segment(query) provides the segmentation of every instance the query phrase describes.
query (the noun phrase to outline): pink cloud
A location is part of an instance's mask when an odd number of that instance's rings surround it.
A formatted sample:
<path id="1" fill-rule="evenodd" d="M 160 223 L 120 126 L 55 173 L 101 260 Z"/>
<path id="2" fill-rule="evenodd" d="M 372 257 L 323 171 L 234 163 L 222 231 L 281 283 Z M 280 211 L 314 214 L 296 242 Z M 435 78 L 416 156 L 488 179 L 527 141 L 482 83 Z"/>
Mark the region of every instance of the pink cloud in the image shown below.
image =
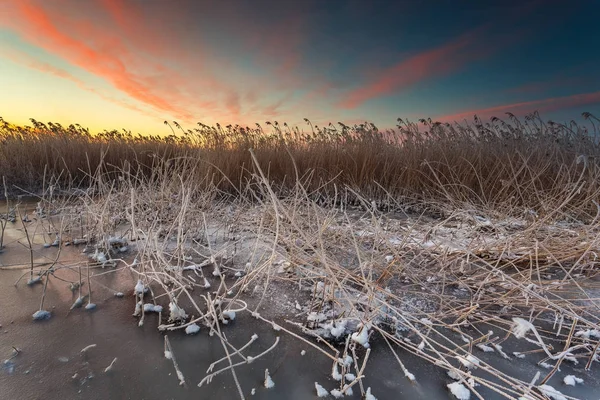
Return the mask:
<path id="1" fill-rule="evenodd" d="M 493 116 L 502 117 L 505 112 L 511 112 L 517 114 L 528 114 L 538 110 L 541 113 L 548 113 L 560 110 L 592 105 L 596 104 L 600 104 L 600 91 L 560 97 L 556 97 L 497 106 L 467 111 L 435 118 L 436 121 L 445 122 L 454 122 L 473 118 L 474 114 L 482 118 L 489 118 Z"/>
<path id="2" fill-rule="evenodd" d="M 417 83 L 448 74 L 458 70 L 469 62 L 480 56 L 470 48 L 477 37 L 473 32 L 461 36 L 450 42 L 438 47 L 416 54 L 381 72 L 379 76 L 362 86 L 344 95 L 344 99 L 340 103 L 341 108 L 353 109 L 374 98 L 387 95 L 407 88 Z"/>

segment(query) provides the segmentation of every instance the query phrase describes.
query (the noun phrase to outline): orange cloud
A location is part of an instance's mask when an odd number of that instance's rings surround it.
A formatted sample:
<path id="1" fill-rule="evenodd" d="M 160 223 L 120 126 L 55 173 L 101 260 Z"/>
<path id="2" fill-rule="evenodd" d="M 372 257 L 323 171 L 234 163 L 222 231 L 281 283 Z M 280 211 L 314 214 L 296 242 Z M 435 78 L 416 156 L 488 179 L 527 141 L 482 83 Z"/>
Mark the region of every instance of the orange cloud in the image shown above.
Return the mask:
<path id="1" fill-rule="evenodd" d="M 541 113 L 547 113 L 560 110 L 592 105 L 596 104 L 600 104 L 600 91 L 594 92 L 558 97 L 530 101 L 492 107 L 461 112 L 436 118 L 435 120 L 441 122 L 450 122 L 461 121 L 465 119 L 471 119 L 475 114 L 481 118 L 487 118 L 508 112 L 512 112 L 516 114 L 528 114 L 538 110 Z"/>

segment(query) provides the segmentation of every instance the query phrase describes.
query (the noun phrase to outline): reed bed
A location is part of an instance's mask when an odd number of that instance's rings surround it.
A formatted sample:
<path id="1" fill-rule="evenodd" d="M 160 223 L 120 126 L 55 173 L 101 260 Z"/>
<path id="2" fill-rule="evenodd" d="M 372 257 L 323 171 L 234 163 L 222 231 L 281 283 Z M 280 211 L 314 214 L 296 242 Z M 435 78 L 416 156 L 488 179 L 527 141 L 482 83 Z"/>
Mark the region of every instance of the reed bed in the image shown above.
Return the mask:
<path id="1" fill-rule="evenodd" d="M 327 390 L 336 397 L 358 390 L 364 397 L 378 390 L 362 385 L 372 346 L 387 346 L 397 361 L 398 374 L 409 384 L 420 379 L 402 359 L 409 352 L 448 372 L 448 388 L 457 398 L 482 397 L 480 389 L 509 398 L 539 399 L 560 395 L 547 383 L 563 363 L 583 364 L 588 371 L 597 360 L 600 337 L 597 273 L 600 220 L 600 186 L 595 116 L 584 114 L 594 129 L 542 121 L 536 114 L 522 122 L 509 115 L 510 123 L 497 119 L 465 125 L 445 125 L 426 120 L 413 124 L 400 120 L 397 129 L 382 132 L 372 125 L 313 127 L 308 120 L 309 132 L 269 122 L 268 129 L 200 125 L 189 131 L 174 123 L 172 135 L 162 139 L 109 131 L 93 136 L 82 128 L 32 122 L 34 127 L 16 127 L 4 122 L 0 163 L 10 191 L 23 190 L 39 195 L 41 214 L 61 216 L 60 224 L 47 221 L 59 243 L 86 243 L 91 251 L 89 268 L 106 273 L 127 269 L 136 276 L 134 311 L 140 325 L 145 323 L 145 313 L 159 310 L 159 331 L 195 333 L 203 325 L 222 342 L 227 365 L 198 379 L 201 386 L 220 373 L 231 372 L 241 399 L 246 395 L 235 374 L 266 352 L 249 356 L 255 336 L 242 348 L 232 347 L 224 333 L 238 313 L 248 312 L 274 329 L 308 344 L 331 363 L 335 389 L 316 384 L 317 394 Z M 535 362 L 550 369 L 525 381 L 508 371 L 496 368 L 485 353 L 514 361 L 543 355 Z M 191 380 L 190 372 L 180 371 L 165 335 L 165 353 L 170 355 L 182 386 Z M 39 276 L 50 279 L 56 262 Z M 266 370 L 265 387 L 274 383 Z M 169 317 L 162 318 L 162 310 L 169 308 Z M 278 340 L 266 351 L 276 351 Z"/>

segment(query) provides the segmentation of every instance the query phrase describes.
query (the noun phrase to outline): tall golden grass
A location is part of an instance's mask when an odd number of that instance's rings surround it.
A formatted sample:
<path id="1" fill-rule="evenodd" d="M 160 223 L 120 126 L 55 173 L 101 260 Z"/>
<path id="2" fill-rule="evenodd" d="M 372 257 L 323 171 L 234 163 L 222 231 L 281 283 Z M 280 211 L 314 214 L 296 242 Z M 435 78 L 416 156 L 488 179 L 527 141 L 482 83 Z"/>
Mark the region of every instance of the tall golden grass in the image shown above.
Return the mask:
<path id="1" fill-rule="evenodd" d="M 600 151 L 594 115 L 583 113 L 594 130 L 572 123 L 568 125 L 543 121 L 537 113 L 520 120 L 510 113 L 506 121 L 496 118 L 485 124 L 477 117 L 470 123 L 450 125 L 426 120 L 413 123 L 399 119 L 396 129 L 380 131 L 374 124 L 314 126 L 308 119 L 303 129 L 273 122 L 253 127 L 197 125 L 194 129 L 185 129 L 176 122 L 168 125 L 172 132 L 169 136 L 147 136 L 114 130 L 93 134 L 79 125 L 64 127 L 57 123 L 42 123 L 32 119 L 30 126 L 17 126 L 0 119 L 0 174 L 5 177 L 11 193 L 18 194 L 21 190 L 39 192 L 44 184 L 44 177 L 53 177 L 55 187 L 63 189 L 90 185 L 91 177 L 101 173 L 108 179 L 118 178 L 123 170 L 151 176 L 162 160 L 174 176 L 183 168 L 192 168 L 199 181 L 215 186 L 222 194 L 240 196 L 255 171 L 248 149 L 252 149 L 279 196 L 291 192 L 299 180 L 313 198 L 328 202 L 358 202 L 357 193 L 384 208 L 395 207 L 399 201 L 443 205 L 470 205 L 504 211 L 529 209 L 541 215 L 565 206 L 588 216 L 594 215 L 596 209 L 592 202 L 600 193 L 600 177 L 597 160 Z M 564 204 L 565 193 L 570 194 L 568 204 Z"/>

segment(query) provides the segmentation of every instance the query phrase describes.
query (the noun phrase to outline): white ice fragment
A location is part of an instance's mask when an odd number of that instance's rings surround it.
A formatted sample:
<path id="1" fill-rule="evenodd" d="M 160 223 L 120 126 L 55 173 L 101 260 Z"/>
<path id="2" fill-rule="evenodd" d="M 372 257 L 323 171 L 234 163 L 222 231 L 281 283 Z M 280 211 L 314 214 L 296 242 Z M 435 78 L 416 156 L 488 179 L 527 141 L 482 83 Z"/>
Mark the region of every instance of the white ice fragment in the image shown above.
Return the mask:
<path id="1" fill-rule="evenodd" d="M 134 288 L 134 294 L 143 294 L 144 292 L 144 285 L 142 281 L 138 279 L 138 280 Z"/>
<path id="2" fill-rule="evenodd" d="M 237 271 L 234 275 L 236 277 L 240 277 L 242 276 L 242 272 L 241 271 Z"/>
<path id="3" fill-rule="evenodd" d="M 554 366 L 545 362 L 541 362 L 539 365 L 544 368 L 549 369 L 553 369 L 554 367 Z"/>
<path id="4" fill-rule="evenodd" d="M 256 390 L 257 389 L 253 388 L 251 390 L 251 395 L 255 395 L 256 394 Z"/>
<path id="5" fill-rule="evenodd" d="M 295 308 L 300 311 L 302 310 L 302 308 L 300 304 L 299 304 L 297 300 L 295 303 Z"/>
<path id="6" fill-rule="evenodd" d="M 212 275 L 218 277 L 216 276 L 221 276 L 221 272 L 219 267 L 216 263 L 214 266 L 214 268 L 212 274 Z"/>
<path id="7" fill-rule="evenodd" d="M 330 391 L 330 393 L 331 395 L 336 398 L 340 398 L 344 396 L 344 395 L 341 391 L 337 389 L 334 389 Z"/>
<path id="8" fill-rule="evenodd" d="M 278 331 L 282 330 L 280 329 L 282 328 L 278 325 L 274 323 L 272 323 L 273 330 Z"/>
<path id="9" fill-rule="evenodd" d="M 122 298 L 124 297 L 124 293 L 120 292 L 115 292 L 114 295 L 115 297 Z"/>
<path id="10" fill-rule="evenodd" d="M 356 376 L 354 374 L 350 373 L 346 373 L 344 376 L 345 380 L 351 382 L 355 380 L 356 378 Z"/>
<path id="11" fill-rule="evenodd" d="M 303 356 L 307 353 L 306 352 L 305 350 L 302 350 L 300 354 Z"/>
<path id="12" fill-rule="evenodd" d="M 392 262 L 394 258 L 394 256 L 390 255 L 386 255 L 385 257 L 385 261 L 388 263 Z"/>
<path id="13" fill-rule="evenodd" d="M 582 384 L 584 380 L 573 375 L 568 375 L 564 377 L 563 381 L 565 385 L 574 386 L 576 385 L 576 383 Z"/>
<path id="14" fill-rule="evenodd" d="M 264 387 L 268 389 L 274 387 L 275 385 L 275 384 L 270 375 L 268 369 L 267 370 L 266 368 L 265 373 Z"/>
<path id="15" fill-rule="evenodd" d="M 321 398 L 326 397 L 330 394 L 329 393 L 323 386 L 322 387 L 319 383 L 315 382 L 315 386 L 317 393 L 317 397 Z"/>
<path id="16" fill-rule="evenodd" d="M 165 358 L 170 360 L 172 359 L 172 355 L 170 351 L 166 351 L 165 349 L 164 354 L 164 356 Z"/>
<path id="17" fill-rule="evenodd" d="M 458 382 L 454 382 L 452 383 L 447 385 L 447 386 L 450 391 L 454 396 L 455 397 L 460 400 L 469 400 L 470 398 L 470 392 L 462 383 Z"/>
<path id="18" fill-rule="evenodd" d="M 185 333 L 189 335 L 194 334 L 200 331 L 200 326 L 194 323 L 193 323 L 189 325 L 188 325 L 185 330 Z"/>
<path id="19" fill-rule="evenodd" d="M 96 347 L 98 345 L 94 344 L 90 344 L 92 345 L 89 345 L 84 348 L 79 352 L 81 353 L 85 353 L 89 350 Z"/>
<path id="20" fill-rule="evenodd" d="M 88 303 L 85 307 L 85 309 L 89 311 L 89 310 L 93 310 L 96 309 L 97 305 L 94 303 Z"/>
<path id="21" fill-rule="evenodd" d="M 110 372 L 112 369 L 114 364 L 117 360 L 117 358 L 115 357 L 110 364 L 110 365 L 105 368 L 104 371 L 106 373 Z"/>
<path id="22" fill-rule="evenodd" d="M 206 277 L 204 277 L 204 283 L 203 287 L 206 289 L 209 289 L 211 286 L 210 282 L 208 281 Z"/>
<path id="23" fill-rule="evenodd" d="M 371 387 L 368 387 L 365 393 L 365 400 L 377 400 L 377 398 L 373 395 L 372 395 L 371 391 Z"/>
<path id="24" fill-rule="evenodd" d="M 359 329 L 361 330 L 352 334 L 351 339 L 355 342 L 360 344 L 365 348 L 369 348 L 368 337 L 368 325 L 366 324 Z"/>
<path id="25" fill-rule="evenodd" d="M 518 352 L 513 352 L 513 355 L 518 358 L 521 359 L 525 358 L 526 356 L 525 354 Z"/>
<path id="26" fill-rule="evenodd" d="M 537 387 L 539 388 L 539 390 L 546 396 L 554 400 L 567 400 L 567 398 L 560 392 L 549 385 L 541 385 Z"/>
<path id="27" fill-rule="evenodd" d="M 34 320 L 45 320 L 50 318 L 51 317 L 51 313 L 49 311 L 43 310 L 39 310 L 32 315 L 32 316 Z"/>

